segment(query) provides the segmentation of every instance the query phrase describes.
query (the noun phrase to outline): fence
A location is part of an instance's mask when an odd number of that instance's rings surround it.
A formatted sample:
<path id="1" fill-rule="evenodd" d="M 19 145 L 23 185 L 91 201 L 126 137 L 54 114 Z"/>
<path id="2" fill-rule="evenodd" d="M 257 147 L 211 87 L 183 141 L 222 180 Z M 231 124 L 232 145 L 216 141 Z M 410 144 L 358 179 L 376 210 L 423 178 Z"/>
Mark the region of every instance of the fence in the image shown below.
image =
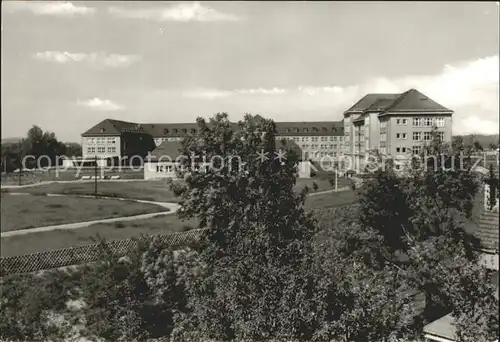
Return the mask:
<path id="1" fill-rule="evenodd" d="M 99 261 L 102 256 L 101 245 L 98 243 L 89 245 L 70 247 L 61 249 L 23 255 L 0 258 L 0 277 L 14 274 L 35 272 L 50 269 Z M 192 244 L 199 241 L 205 229 L 196 229 L 188 231 L 154 236 L 169 246 L 182 246 Z M 111 252 L 118 257 L 130 254 L 138 245 L 137 239 L 125 239 L 108 242 L 106 244 Z"/>

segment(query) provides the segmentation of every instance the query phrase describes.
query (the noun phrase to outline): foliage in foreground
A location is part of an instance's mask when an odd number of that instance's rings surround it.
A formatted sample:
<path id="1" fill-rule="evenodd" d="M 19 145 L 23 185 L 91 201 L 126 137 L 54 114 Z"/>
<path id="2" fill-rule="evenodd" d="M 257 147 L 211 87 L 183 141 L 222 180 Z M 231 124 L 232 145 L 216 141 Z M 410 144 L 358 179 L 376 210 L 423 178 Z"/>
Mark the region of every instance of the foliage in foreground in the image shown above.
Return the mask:
<path id="1" fill-rule="evenodd" d="M 200 120 L 198 133 L 184 141 L 184 152 L 206 155 L 241 156 L 244 167 L 241 173 L 234 164 L 227 164 L 217 172 L 194 172 L 188 159 L 181 174 L 186 182 L 172 187 L 182 199 L 181 218 L 195 217 L 208 232 L 203 243 L 181 251 L 174 251 L 156 241 L 143 240 L 136 252 L 118 260 L 104 248 L 105 261 L 72 272 L 58 271 L 39 276 L 23 276 L 4 280 L 1 306 L 0 333 L 2 338 L 28 340 L 66 340 L 80 324 L 80 334 L 96 340 L 128 341 L 155 338 L 173 338 L 177 340 L 334 341 L 381 341 L 415 339 L 436 311 L 445 314 L 451 311 L 457 318 L 458 342 L 498 338 L 497 300 L 485 269 L 478 266 L 477 241 L 463 231 L 463 221 L 471 214 L 474 195 L 478 186 L 472 173 L 437 170 L 414 173 L 403 179 L 388 171 L 381 171 L 361 187 L 359 205 L 307 214 L 302 210 L 306 192 L 294 194 L 296 156 L 291 151 L 286 161 L 271 159 L 255 162 L 255 152 L 262 151 L 273 154 L 279 146 L 274 136 L 274 123 L 263 118 L 247 116 L 239 132 L 232 132 L 226 115 L 218 115 L 208 123 Z M 61 314 L 66 324 L 46 324 L 48 317 Z M 421 293 L 427 298 L 424 309 L 420 311 L 414 295 Z M 82 300 L 84 306 L 76 311 L 67 304 L 69 300 Z"/>

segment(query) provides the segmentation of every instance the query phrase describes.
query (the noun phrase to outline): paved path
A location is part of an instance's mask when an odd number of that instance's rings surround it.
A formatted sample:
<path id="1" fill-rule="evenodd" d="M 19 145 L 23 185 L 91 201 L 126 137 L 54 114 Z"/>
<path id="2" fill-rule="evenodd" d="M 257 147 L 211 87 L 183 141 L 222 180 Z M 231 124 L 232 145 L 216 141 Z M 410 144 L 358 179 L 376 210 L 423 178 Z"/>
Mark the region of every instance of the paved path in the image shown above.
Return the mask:
<path id="1" fill-rule="evenodd" d="M 341 187 L 336 190 L 335 189 L 322 191 L 311 193 L 310 193 L 306 196 L 312 196 L 326 194 L 328 193 L 339 192 L 347 191 L 351 188 L 347 186 L 343 187 Z"/>
<path id="2" fill-rule="evenodd" d="M 98 198 L 128 201 L 133 201 L 141 203 L 154 204 L 168 209 L 167 211 L 152 213 L 129 216 L 117 217 L 113 218 L 71 223 L 34 228 L 30 228 L 3 232 L 1 234 L 1 238 L 28 234 L 56 230 L 67 230 L 87 227 L 94 224 L 99 223 L 119 222 L 150 218 L 158 216 L 170 215 L 175 213 L 179 209 L 179 205 L 176 203 L 158 202 L 125 198 L 105 197 L 100 197 Z M 82 195 L 70 195 L 74 197 L 94 198 L 94 196 Z M 29 195 L 31 194 L 19 193 L 11 193 L 8 195 Z M 47 194 L 47 196 L 66 196 L 68 195 L 56 194 Z"/>
<path id="3" fill-rule="evenodd" d="M 169 210 L 161 212 L 119 217 L 80 222 L 40 227 L 15 230 L 5 232 L 1 232 L 1 238 L 56 230 L 66 230 L 84 228 L 99 223 L 120 222 L 151 218 L 153 217 L 174 214 L 180 207 L 177 203 L 159 202 L 126 198 L 107 197 L 99 196 L 99 198 L 138 202 L 159 205 Z M 314 196 L 328 193 L 345 191 L 349 190 L 349 187 L 341 187 L 341 188 L 317 192 L 308 194 L 308 196 Z M 12 186 L 5 186 L 5 188 L 21 188 L 34 186 L 34 184 L 21 186 L 10 185 Z M 86 195 L 68 195 L 74 197 L 93 198 L 95 196 Z M 9 193 L 9 195 L 32 195 L 27 193 Z M 36 185 L 53 183 L 63 181 L 51 181 L 49 182 L 37 183 Z M 47 194 L 47 196 L 69 196 L 62 194 Z M 137 181 L 135 180 L 113 180 L 114 182 L 119 181 Z M 67 181 L 70 182 L 88 182 L 86 181 Z"/>
<path id="4" fill-rule="evenodd" d="M 39 186 L 56 183 L 94 183 L 96 180 L 68 180 L 64 181 L 60 180 L 55 180 L 51 181 L 43 181 L 39 182 L 20 185 L 11 184 L 9 185 L 0 185 L 1 189 L 20 189 L 30 187 L 34 187 Z M 113 180 L 109 179 L 105 179 L 103 180 L 97 180 L 98 183 L 107 182 L 139 182 L 150 181 L 152 180 L 138 179 L 117 179 Z"/>

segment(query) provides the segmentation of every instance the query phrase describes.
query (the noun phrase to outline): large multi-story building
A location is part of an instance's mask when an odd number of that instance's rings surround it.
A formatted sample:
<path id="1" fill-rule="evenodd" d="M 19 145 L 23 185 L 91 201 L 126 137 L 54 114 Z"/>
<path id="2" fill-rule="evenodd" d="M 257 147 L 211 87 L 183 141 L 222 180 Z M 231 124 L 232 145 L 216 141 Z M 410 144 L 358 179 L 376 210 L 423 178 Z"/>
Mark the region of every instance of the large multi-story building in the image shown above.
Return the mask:
<path id="1" fill-rule="evenodd" d="M 360 172 L 364 172 L 365 161 L 371 151 L 377 150 L 381 155 L 388 155 L 397 159 L 418 151 L 422 144 L 431 140 L 432 128 L 436 127 L 441 138 L 447 142 L 451 141 L 452 128 L 452 111 L 442 106 L 416 90 L 412 89 L 400 94 L 368 94 L 343 113 L 345 118 L 341 121 L 317 122 L 276 122 L 277 139 L 290 139 L 302 149 L 302 160 L 322 161 L 328 164 L 343 160 L 344 167 Z M 198 127 L 197 123 L 135 123 L 106 119 L 82 134 L 83 157 L 118 158 L 126 159 L 136 155 L 144 156 L 162 143 L 178 141 L 189 134 L 195 133 Z M 233 129 L 237 130 L 239 126 L 233 122 Z"/>
<path id="2" fill-rule="evenodd" d="M 177 142 L 189 134 L 194 134 L 199 126 L 195 123 L 166 123 L 143 124 L 106 119 L 82 134 L 82 143 L 83 157 L 89 159 L 97 156 L 101 159 L 112 158 L 131 158 L 134 154 L 143 156 L 164 142 Z M 276 122 L 277 139 L 288 139 L 293 141 L 302 149 L 302 159 L 320 160 L 318 159 L 328 156 L 334 159 L 342 156 L 344 139 L 343 126 L 341 122 Z M 233 129 L 238 129 L 238 125 L 234 122 Z"/>
<path id="3" fill-rule="evenodd" d="M 344 112 L 345 155 L 351 158 L 351 168 L 363 173 L 366 160 L 369 154 L 376 150 L 382 155 L 389 156 L 396 160 L 405 160 L 408 155 L 419 153 L 421 146 L 432 139 L 432 131 L 435 127 L 438 134 L 444 142 L 451 142 L 452 134 L 452 117 L 453 111 L 442 106 L 413 88 L 401 94 L 368 94 Z M 395 164 L 396 169 L 401 165 Z"/>

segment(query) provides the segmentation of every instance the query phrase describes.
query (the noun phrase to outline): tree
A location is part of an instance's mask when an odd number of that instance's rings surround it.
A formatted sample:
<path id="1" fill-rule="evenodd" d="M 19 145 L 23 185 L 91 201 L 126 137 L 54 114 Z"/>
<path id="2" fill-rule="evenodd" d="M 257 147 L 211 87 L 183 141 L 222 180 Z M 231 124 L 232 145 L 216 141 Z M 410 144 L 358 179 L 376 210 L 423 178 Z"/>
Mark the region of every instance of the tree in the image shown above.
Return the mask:
<path id="1" fill-rule="evenodd" d="M 463 308 L 475 306 L 474 297 L 466 296 L 464 291 L 458 296 L 460 286 L 468 281 L 480 279 L 479 273 L 485 271 L 475 266 L 479 259 L 480 241 L 464 230 L 464 222 L 471 217 L 478 191 L 479 183 L 471 169 L 470 159 L 460 157 L 458 152 L 464 147 L 456 140 L 454 146 L 455 150 L 443 144 L 435 135 L 433 140 L 425 149 L 423 153 L 428 159 L 421 159 L 419 166 L 425 166 L 413 169 L 404 177 L 397 176 L 390 170 L 376 172 L 375 178 L 366 182 L 361 190 L 359 224 L 363 227 L 364 235 L 353 238 L 352 246 L 358 246 L 352 253 L 358 253 L 370 267 L 381 270 L 389 266 L 403 276 L 409 287 L 424 293 L 426 297 L 426 306 L 423 316 L 424 322 L 431 320 L 451 311 L 469 312 Z M 489 293 L 488 299 L 481 308 L 480 316 L 490 317 L 492 308 L 498 304 L 491 292 L 491 287 L 478 281 L 474 281 L 471 286 L 475 286 L 481 293 Z M 486 333 L 482 326 L 469 321 L 468 329 L 476 332 L 479 336 Z M 464 162 L 461 168 L 456 161 L 460 159 Z"/>
<path id="2" fill-rule="evenodd" d="M 488 176 L 485 182 L 489 189 L 489 195 L 487 199 L 487 203 L 489 210 L 491 210 L 497 205 L 499 196 L 499 191 L 498 193 L 499 185 L 499 180 L 495 173 L 493 169 L 493 165 L 490 164 L 489 169 Z"/>
<path id="3" fill-rule="evenodd" d="M 26 138 L 22 139 L 21 143 L 23 147 L 22 150 L 23 157 L 27 155 L 32 155 L 35 159 L 31 159 L 27 160 L 28 168 L 33 168 L 39 166 L 44 167 L 49 166 L 55 166 L 56 160 L 56 156 L 64 155 L 66 151 L 66 147 L 63 143 L 59 142 L 53 132 L 44 132 L 39 126 L 33 126 L 28 132 Z M 39 157 L 47 156 L 43 158 Z"/>
<path id="4" fill-rule="evenodd" d="M 202 273 L 188 291 L 188 312 L 181 316 L 176 336 L 224 340 L 235 339 L 262 339 L 296 337 L 312 332 L 307 329 L 306 318 L 298 312 L 292 298 L 298 299 L 301 291 L 306 291 L 307 283 L 295 278 L 303 269 L 310 241 L 315 232 L 315 226 L 310 214 L 306 214 L 302 207 L 307 189 L 299 194 L 294 192 L 298 157 L 293 151 L 287 150 L 286 159 L 278 158 L 275 135 L 276 129 L 273 121 L 247 115 L 239 125 L 239 130 L 233 131 L 226 114 L 218 114 L 207 123 L 202 119 L 197 120 L 199 128 L 197 133 L 184 141 L 182 151 L 187 158 L 182 163 L 184 170 L 179 171 L 179 176 L 184 180 L 184 184 L 171 184 L 174 191 L 181 199 L 180 218 L 198 217 L 201 228 L 207 228 L 206 243 L 199 253 Z M 209 168 L 204 172 L 193 171 L 192 164 L 195 160 L 193 156 L 203 157 L 208 161 L 212 160 L 220 170 Z"/>

